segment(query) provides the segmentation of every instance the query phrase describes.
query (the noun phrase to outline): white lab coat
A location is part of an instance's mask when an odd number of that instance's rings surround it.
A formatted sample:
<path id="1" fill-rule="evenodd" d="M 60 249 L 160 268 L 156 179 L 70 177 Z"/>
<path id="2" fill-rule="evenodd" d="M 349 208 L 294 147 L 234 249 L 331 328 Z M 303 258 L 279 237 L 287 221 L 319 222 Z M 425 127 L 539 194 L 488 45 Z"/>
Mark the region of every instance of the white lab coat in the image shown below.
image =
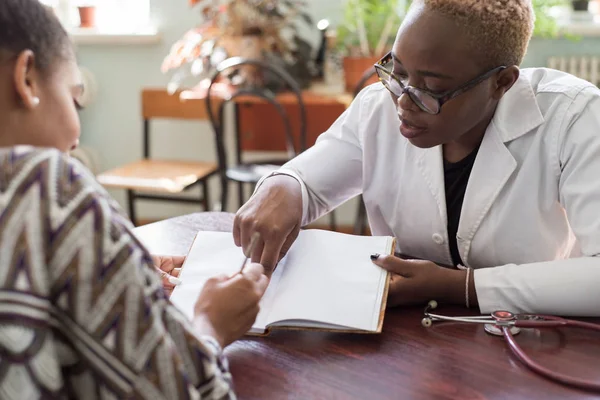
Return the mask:
<path id="1" fill-rule="evenodd" d="M 481 312 L 505 309 L 515 312 L 530 312 L 585 316 L 600 316 L 600 175 L 600 90 L 589 83 L 562 72 L 546 69 L 523 69 L 519 79 L 501 100 L 478 152 L 465 195 L 457 237 L 460 254 L 465 265 L 474 269 L 474 279 Z M 320 137 L 314 146 L 284 166 L 279 172 L 292 175 L 301 182 L 303 194 L 303 223 L 307 224 L 356 195 L 363 194 L 373 235 L 395 235 L 400 253 L 446 265 L 452 264 L 448 242 L 443 166 L 441 146 L 424 150 L 413 146 L 399 132 L 399 122 L 394 105 L 381 83 L 364 89 L 346 112 Z"/>

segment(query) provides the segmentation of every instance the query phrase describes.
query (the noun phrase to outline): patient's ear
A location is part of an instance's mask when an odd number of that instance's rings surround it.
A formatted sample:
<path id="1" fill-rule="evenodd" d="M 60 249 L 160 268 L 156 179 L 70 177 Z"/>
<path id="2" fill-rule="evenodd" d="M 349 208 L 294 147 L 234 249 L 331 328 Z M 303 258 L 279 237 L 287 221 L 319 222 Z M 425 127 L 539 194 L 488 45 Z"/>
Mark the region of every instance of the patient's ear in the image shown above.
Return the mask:
<path id="1" fill-rule="evenodd" d="M 13 78 L 14 87 L 18 97 L 19 103 L 26 108 L 31 110 L 37 107 L 40 102 L 40 81 L 41 77 L 39 72 L 35 65 L 35 54 L 30 50 L 25 50 L 19 54 L 15 63 Z"/>

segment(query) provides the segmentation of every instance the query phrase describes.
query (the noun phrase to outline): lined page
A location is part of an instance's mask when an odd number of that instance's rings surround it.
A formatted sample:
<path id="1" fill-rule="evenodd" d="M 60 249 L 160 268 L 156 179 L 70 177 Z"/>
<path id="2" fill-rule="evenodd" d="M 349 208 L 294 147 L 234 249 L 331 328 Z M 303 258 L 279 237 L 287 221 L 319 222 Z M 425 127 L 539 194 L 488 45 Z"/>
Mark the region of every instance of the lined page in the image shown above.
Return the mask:
<path id="1" fill-rule="evenodd" d="M 268 323 L 286 325 L 285 320 L 294 324 L 310 325 L 299 321 L 314 321 L 353 329 L 373 331 L 377 330 L 387 275 L 385 271 L 372 263 L 369 256 L 374 253 L 387 254 L 391 251 L 392 238 L 355 236 L 320 230 L 306 230 L 301 232 L 284 260 L 286 267 L 281 276 L 268 318 Z"/>
<path id="2" fill-rule="evenodd" d="M 182 283 L 174 289 L 170 300 L 177 307 L 189 318 L 193 318 L 194 306 L 203 287 L 209 278 L 223 274 L 230 276 L 238 272 L 245 257 L 241 248 L 237 247 L 234 242 L 232 233 L 222 232 L 209 232 L 203 231 L 198 233 L 187 257 L 179 277 Z M 259 333 L 265 331 L 266 321 L 266 315 L 276 287 L 277 278 L 281 275 L 283 269 L 277 273 L 274 273 L 268 288 L 260 303 L 261 310 L 251 332 Z"/>

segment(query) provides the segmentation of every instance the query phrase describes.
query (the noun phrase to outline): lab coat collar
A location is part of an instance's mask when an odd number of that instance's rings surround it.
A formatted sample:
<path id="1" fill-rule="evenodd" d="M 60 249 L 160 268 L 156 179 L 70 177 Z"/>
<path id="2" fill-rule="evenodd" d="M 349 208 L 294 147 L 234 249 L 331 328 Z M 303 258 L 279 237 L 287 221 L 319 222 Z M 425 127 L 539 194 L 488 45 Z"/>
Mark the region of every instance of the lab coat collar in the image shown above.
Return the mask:
<path id="1" fill-rule="evenodd" d="M 507 91 L 499 103 L 492 121 L 492 125 L 504 144 L 515 139 L 538 127 L 544 122 L 544 118 L 538 105 L 534 91 L 529 79 L 525 77 L 521 74 L 511 89 Z"/>

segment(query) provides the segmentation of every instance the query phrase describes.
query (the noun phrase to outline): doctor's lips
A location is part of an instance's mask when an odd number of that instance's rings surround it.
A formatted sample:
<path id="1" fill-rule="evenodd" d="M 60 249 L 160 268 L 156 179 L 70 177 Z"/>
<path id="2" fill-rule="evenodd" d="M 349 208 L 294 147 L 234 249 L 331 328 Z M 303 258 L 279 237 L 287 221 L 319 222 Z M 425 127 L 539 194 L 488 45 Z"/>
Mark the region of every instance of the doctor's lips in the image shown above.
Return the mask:
<path id="1" fill-rule="evenodd" d="M 419 126 L 409 120 L 399 115 L 400 120 L 401 122 L 400 131 L 402 135 L 409 139 L 414 138 L 421 135 L 427 131 L 427 128 Z"/>

